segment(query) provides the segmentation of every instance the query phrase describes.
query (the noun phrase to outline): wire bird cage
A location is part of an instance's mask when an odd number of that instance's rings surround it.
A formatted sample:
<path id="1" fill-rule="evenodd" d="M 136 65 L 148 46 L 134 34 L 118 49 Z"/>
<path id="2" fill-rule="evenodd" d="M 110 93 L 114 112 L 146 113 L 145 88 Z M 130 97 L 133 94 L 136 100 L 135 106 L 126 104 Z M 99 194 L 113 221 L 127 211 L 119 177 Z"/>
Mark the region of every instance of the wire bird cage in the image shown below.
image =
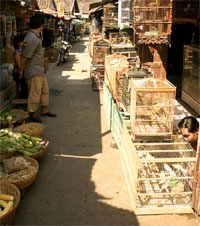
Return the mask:
<path id="1" fill-rule="evenodd" d="M 159 143 L 155 144 L 148 143 L 135 145 L 137 154 L 140 162 L 138 166 L 137 196 L 137 200 L 136 202 L 138 207 L 142 207 L 146 205 L 150 206 L 159 207 L 167 207 L 171 205 L 175 205 L 179 206 L 184 205 L 190 205 L 191 201 L 193 182 L 194 177 L 192 172 L 194 168 L 196 158 L 196 154 L 191 145 L 186 142 L 182 140 L 181 142 L 167 143 Z"/>
<path id="2" fill-rule="evenodd" d="M 160 140 L 155 142 L 136 142 L 132 136 L 130 125 L 125 125 L 123 136 L 124 142 L 124 146 L 122 150 L 122 158 L 124 167 L 124 171 L 127 179 L 127 184 L 129 188 L 133 205 L 135 214 L 159 214 L 182 213 L 192 213 L 193 211 L 191 206 L 193 186 L 194 176 L 194 170 L 196 159 L 196 151 L 192 148 L 190 144 L 177 135 L 172 135 L 171 140 L 166 140 L 162 142 Z"/>
<path id="3" fill-rule="evenodd" d="M 112 4 L 107 4 L 103 6 L 103 27 L 105 30 L 109 28 L 118 28 L 118 11 L 117 6 L 116 6 Z"/>
<path id="4" fill-rule="evenodd" d="M 132 19 L 132 0 L 119 0 L 118 3 L 118 23 L 120 28 L 127 27 L 129 27 L 131 23 Z"/>
<path id="5" fill-rule="evenodd" d="M 131 124 L 133 135 L 135 139 L 150 139 L 158 137 L 160 139 L 163 137 L 167 139 L 172 135 L 173 131 L 173 121 L 174 109 L 176 90 L 175 86 L 168 81 L 159 79 L 151 78 L 139 80 L 132 80 L 131 95 Z"/>
<path id="6" fill-rule="evenodd" d="M 148 77 L 152 77 L 152 74 L 148 72 L 147 71 L 140 68 L 134 68 L 134 67 L 128 70 L 123 73 L 122 78 L 121 86 L 122 91 L 121 98 L 121 108 L 122 108 L 124 112 L 126 112 L 130 114 L 131 100 L 131 89 L 132 79 L 138 80 L 139 79 L 143 79 Z"/>

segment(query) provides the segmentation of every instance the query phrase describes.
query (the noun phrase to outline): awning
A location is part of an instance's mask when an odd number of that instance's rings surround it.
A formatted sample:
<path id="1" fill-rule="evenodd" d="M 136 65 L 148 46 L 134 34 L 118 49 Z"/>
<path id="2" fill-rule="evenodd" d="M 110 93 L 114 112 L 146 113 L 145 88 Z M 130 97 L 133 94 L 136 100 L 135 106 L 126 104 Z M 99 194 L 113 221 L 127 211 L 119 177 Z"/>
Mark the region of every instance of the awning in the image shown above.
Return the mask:
<path id="1" fill-rule="evenodd" d="M 91 13 L 89 14 L 97 12 L 103 9 L 103 7 L 101 6 L 97 6 L 99 7 L 94 8 L 89 11 Z"/>
<path id="2" fill-rule="evenodd" d="M 42 12 L 46 14 L 52 15 L 56 17 L 57 16 L 57 12 L 55 6 L 54 8 L 53 0 L 36 0 L 38 7 L 40 12 Z"/>
<path id="3" fill-rule="evenodd" d="M 102 6 L 102 1 L 98 1 L 100 2 L 97 2 L 89 4 L 89 10 L 91 13 L 91 10 L 95 9 Z"/>
<path id="4" fill-rule="evenodd" d="M 54 16 L 57 17 L 57 11 L 51 9 L 51 8 L 48 8 L 39 10 L 41 12 L 46 13 L 44 14 L 49 14 Z"/>

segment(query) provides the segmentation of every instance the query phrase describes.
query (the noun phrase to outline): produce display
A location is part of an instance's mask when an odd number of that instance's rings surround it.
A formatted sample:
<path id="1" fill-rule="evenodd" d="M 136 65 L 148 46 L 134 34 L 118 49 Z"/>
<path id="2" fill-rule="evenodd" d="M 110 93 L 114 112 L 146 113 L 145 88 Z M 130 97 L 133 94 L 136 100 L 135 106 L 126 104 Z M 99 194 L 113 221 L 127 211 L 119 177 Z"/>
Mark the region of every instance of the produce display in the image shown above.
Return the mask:
<path id="1" fill-rule="evenodd" d="M 13 123 L 22 122 L 26 119 L 28 118 L 28 112 L 20 109 L 16 109 L 8 110 L 10 109 L 5 109 L 1 111 L 0 112 L 0 123 L 11 123 L 11 124 Z"/>
<path id="2" fill-rule="evenodd" d="M 8 121 L 9 122 L 13 120 L 13 118 L 17 117 L 15 116 L 17 115 L 13 112 L 6 109 L 0 112 L 0 121 Z"/>
<path id="3" fill-rule="evenodd" d="M 3 160 L 3 163 L 0 164 L 1 169 L 0 178 L 1 180 L 5 180 L 16 185 L 20 189 L 24 188 L 30 185 L 34 180 L 37 174 L 39 167 L 38 162 L 34 159 L 30 157 L 26 156 L 12 156 L 14 157 L 10 157 Z"/>
<path id="4" fill-rule="evenodd" d="M 13 207 L 13 205 L 14 197 L 11 195 L 4 194 L 0 194 L 0 217 L 1 217 L 5 215 L 11 211 Z"/>
<path id="5" fill-rule="evenodd" d="M 17 126 L 12 130 L 15 132 L 20 133 L 24 133 L 31 136 L 38 136 L 40 137 L 43 132 L 44 128 L 44 125 L 40 123 L 31 122 L 29 123 L 25 123 L 21 125 Z"/>
<path id="6" fill-rule="evenodd" d="M 36 154 L 34 153 L 38 153 L 41 149 L 45 149 L 45 145 L 46 141 L 45 141 L 41 138 L 30 136 L 26 134 L 22 133 L 15 133 L 8 129 L 1 129 L 0 132 L 0 155 L 5 155 L 11 153 L 18 152 L 24 155 L 30 156 Z"/>

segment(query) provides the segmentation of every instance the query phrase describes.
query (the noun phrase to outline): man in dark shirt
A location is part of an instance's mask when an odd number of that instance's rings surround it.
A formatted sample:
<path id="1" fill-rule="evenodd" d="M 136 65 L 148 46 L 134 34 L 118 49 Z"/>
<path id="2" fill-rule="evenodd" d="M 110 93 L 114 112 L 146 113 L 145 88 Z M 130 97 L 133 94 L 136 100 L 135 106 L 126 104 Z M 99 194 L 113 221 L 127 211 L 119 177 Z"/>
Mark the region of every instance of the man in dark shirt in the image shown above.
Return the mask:
<path id="1" fill-rule="evenodd" d="M 42 46 L 42 42 L 41 33 L 44 27 L 44 18 L 39 15 L 35 15 L 30 18 L 30 30 L 27 34 L 24 40 L 24 46 L 21 57 L 21 62 L 20 67 L 21 75 L 22 77 L 24 70 L 24 76 L 27 82 L 29 91 L 28 100 L 28 110 L 30 113 L 30 121 L 37 122 L 43 122 L 40 118 L 37 113 L 40 105 L 41 105 L 41 116 L 56 117 L 56 114 L 49 112 L 48 106 L 49 104 L 49 90 L 47 81 L 45 73 L 44 62 L 44 50 Z"/>

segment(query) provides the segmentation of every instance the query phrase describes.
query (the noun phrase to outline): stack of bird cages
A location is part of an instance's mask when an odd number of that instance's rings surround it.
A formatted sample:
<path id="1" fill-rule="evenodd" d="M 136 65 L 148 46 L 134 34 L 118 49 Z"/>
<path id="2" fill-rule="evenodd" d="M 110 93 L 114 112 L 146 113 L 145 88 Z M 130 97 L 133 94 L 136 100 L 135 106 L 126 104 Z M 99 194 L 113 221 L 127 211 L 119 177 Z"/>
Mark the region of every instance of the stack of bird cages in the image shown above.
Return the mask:
<path id="1" fill-rule="evenodd" d="M 148 79 L 136 80 L 132 80 L 131 95 L 131 125 L 133 136 L 135 140 L 152 140 L 170 139 L 173 132 L 173 121 L 176 90 L 175 86 L 168 81 L 169 80 L 164 80 L 152 78 L 146 78 Z"/>
<path id="2" fill-rule="evenodd" d="M 114 44 L 118 44 L 122 43 L 127 44 L 127 43 L 132 44 L 133 38 L 129 33 L 125 32 L 110 32 L 109 35 L 109 40 L 111 45 Z"/>
<path id="3" fill-rule="evenodd" d="M 121 99 L 120 108 L 121 108 L 123 112 L 125 112 L 130 115 L 130 109 L 131 103 L 130 105 L 131 99 L 131 83 L 132 79 L 143 79 L 148 77 L 152 77 L 152 74 L 146 70 L 144 70 L 141 68 L 132 68 L 128 70 L 122 75 L 122 78 Z"/>
<path id="4" fill-rule="evenodd" d="M 92 62 L 91 67 L 90 74 L 92 81 L 92 86 L 93 90 L 102 90 L 103 88 L 104 77 L 105 65 L 104 67 L 105 61 L 105 56 L 110 53 L 110 44 L 108 40 L 101 38 L 99 39 L 97 39 L 93 44 L 93 49 Z"/>
<path id="5" fill-rule="evenodd" d="M 126 57 L 120 54 L 112 54 L 105 57 L 105 82 L 109 89 L 112 94 L 113 98 L 116 100 L 117 96 L 116 89 L 117 91 L 116 86 L 117 78 L 119 71 L 124 70 L 124 69 L 129 67 L 129 63 Z"/>
<path id="6" fill-rule="evenodd" d="M 176 135 L 173 135 L 171 141 L 165 142 L 143 142 L 134 143 L 131 139 L 129 127 L 125 126 L 123 134 L 124 138 L 122 153 L 122 158 L 126 177 L 131 196 L 132 202 L 134 206 L 134 211 L 136 215 L 145 214 L 159 214 L 182 213 L 192 213 L 193 211 L 191 205 L 193 185 L 194 175 L 194 170 L 196 159 L 196 153 L 189 143 L 180 138 Z"/>
<path id="7" fill-rule="evenodd" d="M 169 35 L 171 34 L 172 18 L 172 4 L 173 0 L 164 0 L 160 1 L 156 0 L 134 0 L 133 9 L 134 19 L 133 26 L 136 37 L 135 41 L 139 44 L 155 44 L 168 43 L 169 41 Z"/>
<path id="8" fill-rule="evenodd" d="M 108 29 L 113 29 L 118 28 L 118 9 L 116 5 L 111 4 L 107 4 L 103 6 L 103 29 L 104 31 Z"/>

